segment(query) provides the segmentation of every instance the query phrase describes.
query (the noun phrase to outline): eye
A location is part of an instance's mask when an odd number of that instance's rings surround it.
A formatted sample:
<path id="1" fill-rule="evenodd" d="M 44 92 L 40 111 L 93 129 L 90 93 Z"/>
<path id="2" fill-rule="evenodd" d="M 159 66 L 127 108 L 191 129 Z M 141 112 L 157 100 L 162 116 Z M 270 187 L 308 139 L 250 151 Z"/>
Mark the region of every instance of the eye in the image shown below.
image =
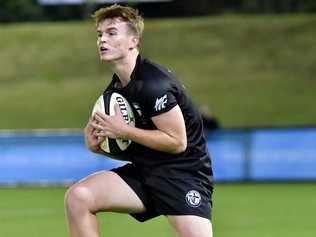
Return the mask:
<path id="1" fill-rule="evenodd" d="M 97 32 L 97 37 L 100 38 L 102 37 L 102 32 Z"/>
<path id="2" fill-rule="evenodd" d="M 117 35 L 117 32 L 113 31 L 112 31 L 108 33 L 109 36 L 113 36 Z"/>

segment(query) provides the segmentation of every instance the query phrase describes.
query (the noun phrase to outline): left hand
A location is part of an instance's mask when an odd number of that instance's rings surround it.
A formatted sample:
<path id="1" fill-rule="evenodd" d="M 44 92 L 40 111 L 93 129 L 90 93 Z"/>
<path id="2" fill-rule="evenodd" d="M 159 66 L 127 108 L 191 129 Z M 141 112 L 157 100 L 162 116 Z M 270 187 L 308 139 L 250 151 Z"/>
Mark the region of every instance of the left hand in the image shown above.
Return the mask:
<path id="1" fill-rule="evenodd" d="M 91 123 L 91 124 L 95 130 L 95 135 L 101 137 L 108 137 L 114 139 L 121 138 L 125 139 L 126 138 L 126 134 L 125 132 L 129 125 L 127 124 L 123 118 L 121 111 L 118 104 L 115 104 L 114 108 L 115 110 L 115 115 L 113 116 L 106 115 L 101 113 L 97 112 L 93 115 L 93 117 L 96 122 Z"/>

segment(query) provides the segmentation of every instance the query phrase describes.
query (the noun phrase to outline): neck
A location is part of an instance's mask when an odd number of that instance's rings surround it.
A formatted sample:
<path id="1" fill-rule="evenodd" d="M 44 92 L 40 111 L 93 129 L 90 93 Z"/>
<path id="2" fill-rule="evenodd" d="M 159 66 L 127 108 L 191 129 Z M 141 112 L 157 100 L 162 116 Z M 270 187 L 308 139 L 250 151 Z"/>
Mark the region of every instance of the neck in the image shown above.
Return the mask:
<path id="1" fill-rule="evenodd" d="M 136 60 L 139 53 L 138 50 L 133 50 L 128 56 L 124 58 L 117 61 L 113 62 L 112 67 L 112 71 L 116 74 L 117 74 L 123 87 L 124 87 L 128 84 L 131 79 L 131 75 L 136 64 Z"/>

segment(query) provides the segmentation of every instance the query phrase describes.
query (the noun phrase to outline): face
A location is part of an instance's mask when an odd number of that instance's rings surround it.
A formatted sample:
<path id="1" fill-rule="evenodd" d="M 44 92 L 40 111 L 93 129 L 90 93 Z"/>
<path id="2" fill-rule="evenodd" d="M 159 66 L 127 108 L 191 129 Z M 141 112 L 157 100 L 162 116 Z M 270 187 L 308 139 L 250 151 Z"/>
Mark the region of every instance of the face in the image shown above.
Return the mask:
<path id="1" fill-rule="evenodd" d="M 100 58 L 103 61 L 112 62 L 117 61 L 126 57 L 131 50 L 137 48 L 138 39 L 129 31 L 128 25 L 126 22 L 122 21 L 118 18 L 113 19 L 106 19 L 100 22 L 97 28 L 97 44 L 99 52 Z"/>

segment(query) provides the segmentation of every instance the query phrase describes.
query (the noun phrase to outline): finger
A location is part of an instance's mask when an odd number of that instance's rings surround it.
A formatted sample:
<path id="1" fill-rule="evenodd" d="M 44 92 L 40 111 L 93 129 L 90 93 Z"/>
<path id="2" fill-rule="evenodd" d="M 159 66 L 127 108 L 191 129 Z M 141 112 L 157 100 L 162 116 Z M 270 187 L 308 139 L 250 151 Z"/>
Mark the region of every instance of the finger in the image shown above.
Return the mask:
<path id="1" fill-rule="evenodd" d="M 92 117 L 91 117 L 87 125 L 87 127 L 92 128 L 90 129 L 95 129 L 93 126 L 93 124 L 99 124 L 99 122 Z"/>
<path id="2" fill-rule="evenodd" d="M 99 132 L 95 132 L 95 136 L 100 137 L 106 138 L 107 137 L 106 134 L 108 133 L 101 131 L 97 131 Z"/>
<path id="3" fill-rule="evenodd" d="M 99 114 L 95 114 L 94 116 L 96 121 L 101 124 L 105 125 L 107 123 L 105 123 L 107 118 L 105 118 L 105 119 L 99 116 Z"/>
<path id="4" fill-rule="evenodd" d="M 114 106 L 115 111 L 115 115 L 118 115 L 122 116 L 122 113 L 120 108 L 118 104 L 116 103 Z"/>
<path id="5" fill-rule="evenodd" d="M 109 131 L 102 131 L 97 133 L 96 133 L 98 138 L 102 138 L 103 140 L 107 138 L 117 139 L 115 138 L 117 138 L 115 134 Z"/>
<path id="6" fill-rule="evenodd" d="M 97 139 L 99 144 L 103 141 L 104 141 L 105 138 L 100 136 L 98 136 Z"/>
<path id="7" fill-rule="evenodd" d="M 91 134 L 94 130 L 95 129 L 91 126 L 91 122 L 92 122 L 91 118 L 90 118 L 85 128 L 86 131 Z"/>
<path id="8" fill-rule="evenodd" d="M 106 136 L 107 132 L 108 131 L 100 130 L 95 130 L 93 134 L 95 137 L 100 137 L 98 136 L 104 137 L 108 137 Z"/>
<path id="9" fill-rule="evenodd" d="M 104 128 L 101 124 L 94 122 L 92 122 L 90 123 L 93 128 L 97 130 L 103 130 Z"/>
<path id="10" fill-rule="evenodd" d="M 98 112 L 97 111 L 94 115 L 95 118 L 96 116 L 96 115 L 104 120 L 106 120 L 109 116 L 105 114 Z"/>
<path id="11" fill-rule="evenodd" d="M 91 123 L 92 122 L 96 122 L 95 113 L 90 117 L 89 122 Z"/>
<path id="12" fill-rule="evenodd" d="M 93 136 L 98 136 L 98 133 L 100 133 L 100 130 L 98 130 L 94 129 L 93 134 Z"/>

